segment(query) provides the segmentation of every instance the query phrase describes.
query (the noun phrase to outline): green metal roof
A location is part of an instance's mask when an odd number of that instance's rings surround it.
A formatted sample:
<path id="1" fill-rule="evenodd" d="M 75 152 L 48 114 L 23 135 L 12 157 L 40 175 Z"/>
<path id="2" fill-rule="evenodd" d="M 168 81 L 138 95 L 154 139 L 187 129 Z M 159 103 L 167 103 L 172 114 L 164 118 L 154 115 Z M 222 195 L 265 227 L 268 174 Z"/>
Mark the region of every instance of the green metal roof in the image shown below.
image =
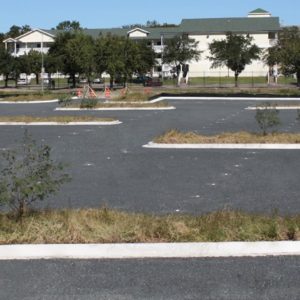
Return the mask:
<path id="1" fill-rule="evenodd" d="M 244 33 L 276 31 L 280 30 L 279 18 L 277 17 L 256 18 L 256 17 L 246 18 L 221 18 L 199 19 L 183 19 L 179 26 L 169 27 L 157 27 L 153 28 L 149 27 L 136 27 L 149 32 L 147 39 L 153 39 L 151 40 L 159 39 L 162 35 L 166 38 L 171 38 L 180 33 L 203 34 L 220 33 L 220 34 L 229 32 Z M 129 28 L 106 28 L 104 29 L 83 29 L 84 33 L 93 37 L 96 38 L 102 35 L 110 34 L 120 36 L 127 36 L 128 32 L 136 28 L 127 29 Z M 63 31 L 57 30 L 43 30 L 53 35 L 55 35 Z"/>
<path id="2" fill-rule="evenodd" d="M 269 12 L 263 9 L 259 8 L 258 8 L 254 10 L 249 13 L 250 14 L 262 14 L 267 13 L 268 15 Z"/>
<path id="3" fill-rule="evenodd" d="M 182 32 L 191 33 L 198 33 L 202 34 L 209 33 L 215 33 L 238 32 L 245 32 L 249 33 L 254 32 L 279 31 L 280 27 L 279 19 L 278 17 L 274 17 L 258 18 L 253 17 L 251 18 L 222 18 L 200 19 L 183 19 L 180 27 Z"/>

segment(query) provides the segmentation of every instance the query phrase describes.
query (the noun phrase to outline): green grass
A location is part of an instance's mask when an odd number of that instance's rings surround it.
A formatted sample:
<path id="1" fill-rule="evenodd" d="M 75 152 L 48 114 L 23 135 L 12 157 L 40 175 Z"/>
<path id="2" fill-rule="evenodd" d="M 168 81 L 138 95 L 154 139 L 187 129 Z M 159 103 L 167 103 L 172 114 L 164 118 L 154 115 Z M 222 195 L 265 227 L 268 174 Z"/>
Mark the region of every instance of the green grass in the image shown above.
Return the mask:
<path id="1" fill-rule="evenodd" d="M 39 122 L 56 122 L 60 123 L 79 122 L 110 122 L 116 120 L 112 118 L 102 118 L 91 116 L 56 116 L 38 117 L 21 115 L 19 116 L 0 116 L 0 122 L 20 122 L 24 123 Z"/>
<path id="2" fill-rule="evenodd" d="M 0 213 L 0 244 L 19 244 L 28 243 L 32 244 L 47 243 L 102 243 L 181 242 L 212 242 L 235 241 L 265 241 L 300 240 L 300 215 L 290 217 L 270 216 L 259 215 L 234 211 L 221 211 L 199 216 L 189 215 L 170 215 L 156 216 L 144 214 L 127 213 L 103 208 L 105 209 L 98 209 L 66 210 L 56 211 L 30 212 L 23 217 L 22 222 L 17 222 L 14 216 L 4 213 Z"/>
<path id="3" fill-rule="evenodd" d="M 190 77 L 189 80 L 189 85 L 208 85 L 206 86 L 213 85 L 223 85 L 230 84 L 234 85 L 235 81 L 234 77 L 220 76 L 221 77 L 218 76 L 214 77 Z M 267 87 L 267 81 L 266 77 L 262 76 L 246 77 L 248 76 L 242 76 L 238 78 L 238 83 L 241 84 L 255 85 L 260 84 L 265 84 Z M 278 84 L 286 84 L 288 85 L 297 83 L 297 80 L 291 77 L 279 77 L 278 80 Z M 165 79 L 164 81 L 164 85 L 175 85 L 177 84 L 177 80 L 175 79 Z"/>
<path id="4" fill-rule="evenodd" d="M 233 144 L 256 143 L 296 143 L 300 143 L 300 134 L 294 133 L 271 133 L 264 135 L 259 133 L 243 132 L 228 132 L 216 135 L 203 135 L 192 132 L 182 132 L 173 129 L 168 131 L 162 135 L 153 139 L 154 142 L 158 143 L 175 144 L 202 144 L 221 143 L 221 144 L 228 143 Z"/>

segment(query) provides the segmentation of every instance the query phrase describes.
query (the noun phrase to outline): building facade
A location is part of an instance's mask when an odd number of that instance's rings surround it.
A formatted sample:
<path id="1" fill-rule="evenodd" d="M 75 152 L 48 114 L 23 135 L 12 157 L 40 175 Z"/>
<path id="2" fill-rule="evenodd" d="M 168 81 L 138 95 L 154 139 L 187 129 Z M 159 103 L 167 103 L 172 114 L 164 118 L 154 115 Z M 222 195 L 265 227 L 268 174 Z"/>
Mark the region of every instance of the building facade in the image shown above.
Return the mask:
<path id="1" fill-rule="evenodd" d="M 123 28 L 103 29 L 84 29 L 83 32 L 95 38 L 109 33 L 114 35 L 123 36 L 137 40 L 147 40 L 149 44 L 157 54 L 157 65 L 154 70 L 155 75 L 169 76 L 173 66 L 162 64 L 162 55 L 165 41 L 177 35 L 188 35 L 188 37 L 198 42 L 198 47 L 201 52 L 201 57 L 199 61 L 193 61 L 187 62 L 190 67 L 189 77 L 214 76 L 232 76 L 231 71 L 225 68 L 212 69 L 209 59 L 209 44 L 215 40 L 220 40 L 226 38 L 226 33 L 231 32 L 235 34 L 249 35 L 253 38 L 253 42 L 264 51 L 275 44 L 280 30 L 279 17 L 272 17 L 270 13 L 262 9 L 257 9 L 249 13 L 247 17 L 237 18 L 221 18 L 199 19 L 183 19 L 181 23 L 177 26 L 169 27 L 139 27 L 128 29 Z M 20 36 L 14 39 L 9 38 L 4 41 L 6 47 L 13 55 L 18 56 L 26 54 L 31 50 L 47 53 L 50 47 L 59 31 L 35 29 Z M 264 76 L 268 71 L 268 66 L 260 59 L 247 66 L 241 76 Z"/>

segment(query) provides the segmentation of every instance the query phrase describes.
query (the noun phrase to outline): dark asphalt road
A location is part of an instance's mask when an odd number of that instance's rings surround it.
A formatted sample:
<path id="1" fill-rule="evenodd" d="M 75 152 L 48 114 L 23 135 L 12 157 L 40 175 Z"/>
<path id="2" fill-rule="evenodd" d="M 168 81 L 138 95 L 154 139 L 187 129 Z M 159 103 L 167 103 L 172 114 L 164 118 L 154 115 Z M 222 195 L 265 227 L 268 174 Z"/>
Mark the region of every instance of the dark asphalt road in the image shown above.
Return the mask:
<path id="1" fill-rule="evenodd" d="M 254 118 L 255 112 L 243 109 L 258 102 L 250 101 L 171 101 L 178 109 L 171 111 L 84 112 L 91 115 L 117 117 L 123 124 L 111 127 L 100 126 L 74 127 L 59 127 L 41 126 L 28 128 L 37 141 L 44 141 L 52 147 L 55 158 L 70 165 L 69 170 L 73 178 L 72 182 L 64 186 L 58 194 L 45 202 L 46 206 L 55 207 L 99 207 L 103 205 L 114 208 L 130 211 L 138 211 L 160 213 L 184 212 L 201 213 L 227 208 L 270 213 L 277 209 L 280 213 L 298 213 L 300 207 L 299 198 L 300 152 L 295 150 L 167 150 L 145 149 L 141 147 L 158 135 L 169 129 L 192 130 L 207 134 L 228 131 L 248 130 L 255 131 L 258 127 Z M 13 105 L 0 105 L 0 115 L 28 114 L 35 115 L 45 115 L 82 114 L 82 112 L 54 112 L 55 104 Z M 24 130 L 22 127 L 2 126 L 0 130 L 0 148 L 14 148 L 19 142 Z M 279 130 L 294 132 L 300 130 L 300 122 L 296 120 L 296 111 L 280 111 L 282 123 Z"/>
<path id="2" fill-rule="evenodd" d="M 218 300 L 298 300 L 300 293 L 299 279 L 300 275 L 300 257 L 282 257 L 280 258 L 197 259 L 176 259 L 99 261 L 95 260 L 79 261 L 68 260 L 64 261 L 10 261 L 0 262 L 0 299 L 7 300 L 56 300 L 60 299 L 67 300 L 72 299 L 87 300 L 105 299 L 109 300 L 140 299 L 160 299 L 181 300 L 185 299 Z"/>

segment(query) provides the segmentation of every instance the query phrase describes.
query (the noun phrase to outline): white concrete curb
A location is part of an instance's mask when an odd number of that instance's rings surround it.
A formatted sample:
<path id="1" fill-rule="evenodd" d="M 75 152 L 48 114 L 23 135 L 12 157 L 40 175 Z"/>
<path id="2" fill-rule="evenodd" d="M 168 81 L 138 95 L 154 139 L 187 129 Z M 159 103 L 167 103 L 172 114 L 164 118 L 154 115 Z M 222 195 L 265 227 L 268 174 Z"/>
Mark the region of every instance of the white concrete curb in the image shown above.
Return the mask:
<path id="1" fill-rule="evenodd" d="M 71 244 L 49 245 L 8 245 L 0 246 L 0 260 L 26 260 L 49 259 L 129 259 L 152 258 L 194 258 L 217 257 L 250 257 L 273 256 L 300 256 L 300 242 L 287 241 L 281 242 L 235 242 L 213 243 L 180 243 L 134 244 Z"/>
<path id="2" fill-rule="evenodd" d="M 145 148 L 168 149 L 256 149 L 260 150 L 258 149 L 264 150 L 262 149 L 271 150 L 296 150 L 300 149 L 300 144 L 225 144 L 227 143 L 221 144 L 165 144 L 149 142 L 148 144 L 142 146 Z"/>
<path id="3" fill-rule="evenodd" d="M 138 111 L 157 110 L 172 110 L 177 109 L 173 106 L 169 106 L 171 107 L 117 107 L 99 108 L 90 108 L 92 109 L 86 108 L 65 108 L 63 107 L 59 108 L 55 108 L 56 111 Z"/>
<path id="4" fill-rule="evenodd" d="M 245 101 L 243 100 L 250 101 L 281 101 L 296 100 L 300 100 L 300 98 L 295 98 L 291 97 L 287 98 L 281 97 L 272 98 L 260 97 L 221 97 L 223 96 L 217 97 L 194 97 L 176 96 L 166 96 L 162 97 L 159 97 L 148 102 L 153 103 L 158 102 L 164 100 L 205 100 L 209 101 L 214 100 L 224 100 L 235 101 L 233 100 L 242 101 L 240 100 Z"/>
<path id="5" fill-rule="evenodd" d="M 118 121 L 104 122 L 96 122 L 98 121 L 92 122 L 64 122 L 66 123 L 60 122 L 27 122 L 29 123 L 23 122 L 0 122 L 0 126 L 75 126 L 94 125 L 99 125 L 103 126 L 116 125 L 122 124 L 123 123 L 117 120 Z"/>
<path id="6" fill-rule="evenodd" d="M 58 99 L 53 99 L 55 100 L 45 100 L 29 101 L 1 101 L 0 99 L 0 104 L 34 104 L 51 103 L 55 103 L 59 101 Z"/>

